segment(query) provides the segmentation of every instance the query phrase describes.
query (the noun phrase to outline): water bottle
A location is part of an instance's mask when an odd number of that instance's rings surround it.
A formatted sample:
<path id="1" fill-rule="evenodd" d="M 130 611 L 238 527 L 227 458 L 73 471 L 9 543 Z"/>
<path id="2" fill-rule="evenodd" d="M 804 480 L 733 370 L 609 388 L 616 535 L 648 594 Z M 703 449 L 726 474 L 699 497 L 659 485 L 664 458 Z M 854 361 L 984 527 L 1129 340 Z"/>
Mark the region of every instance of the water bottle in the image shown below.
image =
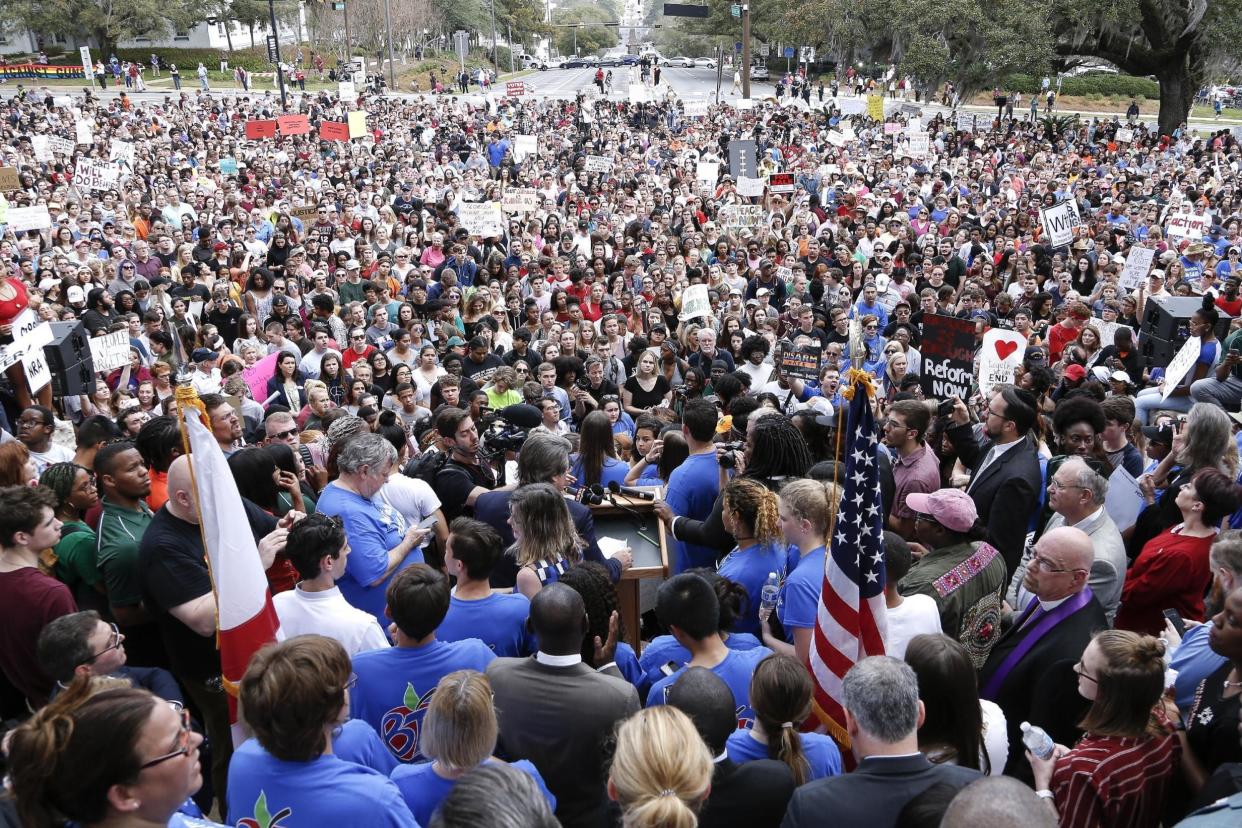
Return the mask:
<path id="1" fill-rule="evenodd" d="M 1054 743 L 1050 736 L 1040 727 L 1031 725 L 1027 722 L 1022 722 L 1020 726 L 1023 744 L 1035 756 L 1041 759 L 1048 759 L 1054 751 Z"/>
<path id="2" fill-rule="evenodd" d="M 776 607 L 779 595 L 779 578 L 775 572 L 770 572 L 767 580 L 761 589 L 760 599 L 759 617 L 764 620 L 768 619 L 773 611 Z"/>

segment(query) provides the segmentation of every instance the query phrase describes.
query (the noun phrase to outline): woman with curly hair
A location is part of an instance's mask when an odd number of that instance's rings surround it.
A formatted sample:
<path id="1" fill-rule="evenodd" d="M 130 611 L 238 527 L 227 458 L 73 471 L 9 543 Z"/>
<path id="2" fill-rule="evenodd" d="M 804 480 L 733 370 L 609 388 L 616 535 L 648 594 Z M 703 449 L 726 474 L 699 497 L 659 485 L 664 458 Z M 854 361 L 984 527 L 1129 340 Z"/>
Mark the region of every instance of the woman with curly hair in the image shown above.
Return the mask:
<path id="1" fill-rule="evenodd" d="M 83 515 L 99 502 L 94 475 L 87 469 L 74 463 L 65 462 L 50 465 L 40 477 L 39 484 L 55 495 L 57 504 L 54 510 L 55 517 L 62 522 L 61 540 L 53 549 L 56 560 L 54 575 L 70 588 L 80 609 L 107 610 L 106 589 L 96 561 L 96 533 L 84 522 Z"/>
<path id="2" fill-rule="evenodd" d="M 778 510 L 779 502 L 776 494 L 755 480 L 736 478 L 726 484 L 723 495 L 722 523 L 737 542 L 737 546 L 719 563 L 718 571 L 722 576 L 740 584 L 745 588 L 748 598 L 744 613 L 736 620 L 733 629 L 755 635 L 760 633 L 759 611 L 761 590 L 771 574 L 776 574 L 779 582 L 784 582 L 787 563 L 787 552 L 781 538 Z"/>

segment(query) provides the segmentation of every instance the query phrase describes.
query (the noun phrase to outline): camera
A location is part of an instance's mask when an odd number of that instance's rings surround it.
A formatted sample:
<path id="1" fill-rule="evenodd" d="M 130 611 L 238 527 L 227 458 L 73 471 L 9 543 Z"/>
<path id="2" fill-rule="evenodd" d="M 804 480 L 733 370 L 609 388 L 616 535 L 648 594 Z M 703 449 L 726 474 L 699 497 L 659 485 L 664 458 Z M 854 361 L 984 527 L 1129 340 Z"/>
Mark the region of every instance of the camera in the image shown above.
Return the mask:
<path id="1" fill-rule="evenodd" d="M 943 417 L 947 417 L 951 415 L 955 406 L 955 402 L 952 398 L 941 402 L 937 407 L 937 415 Z"/>
<path id="2" fill-rule="evenodd" d="M 745 445 L 744 441 L 735 441 L 718 444 L 718 448 L 723 448 L 725 453 L 717 455 L 719 464 L 722 468 L 731 469 L 736 467 L 736 453 L 744 449 Z"/>
<path id="3" fill-rule="evenodd" d="M 528 430 L 518 427 L 497 414 L 489 414 L 480 419 L 480 440 L 485 454 L 493 455 L 506 451 L 519 452 L 528 435 Z"/>
<path id="4" fill-rule="evenodd" d="M 686 391 L 686 384 L 680 384 L 676 385 L 672 388 L 674 394 L 678 396 L 684 396 Z"/>

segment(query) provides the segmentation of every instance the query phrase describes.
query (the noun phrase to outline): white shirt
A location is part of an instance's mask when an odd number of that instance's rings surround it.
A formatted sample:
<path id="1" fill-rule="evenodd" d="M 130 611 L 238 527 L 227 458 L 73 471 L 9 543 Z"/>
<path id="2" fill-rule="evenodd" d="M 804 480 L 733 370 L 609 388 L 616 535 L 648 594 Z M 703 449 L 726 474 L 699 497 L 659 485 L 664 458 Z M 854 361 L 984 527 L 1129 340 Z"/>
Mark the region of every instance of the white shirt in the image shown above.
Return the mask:
<path id="1" fill-rule="evenodd" d="M 401 514 L 408 526 L 416 526 L 441 507 L 441 503 L 429 484 L 422 480 L 411 478 L 401 474 L 393 474 L 373 498 L 377 505 L 386 504 Z"/>
<path id="2" fill-rule="evenodd" d="M 204 373 L 201 370 L 195 369 L 192 376 L 191 385 L 198 395 L 220 393 L 222 384 L 222 377 L 219 368 L 214 368 L 209 375 Z"/>
<path id="3" fill-rule="evenodd" d="M 984 731 L 982 749 L 990 763 L 989 776 L 1001 776 L 1007 761 L 1009 747 L 1006 718 L 1002 710 L 994 702 L 987 700 L 980 700 Z"/>
<path id="4" fill-rule="evenodd" d="M 912 638 L 920 634 L 939 634 L 942 630 L 939 611 L 935 600 L 930 596 L 922 594 L 906 596 L 898 607 L 887 609 L 887 629 L 885 645 L 885 654 L 900 659 L 904 658 L 906 647 Z"/>
<path id="5" fill-rule="evenodd" d="M 390 647 L 390 643 L 375 617 L 350 605 L 337 587 L 319 592 L 305 592 L 299 584 L 296 588 L 273 596 L 273 603 L 280 622 L 282 632 L 286 638 L 304 634 L 318 634 L 337 640 L 350 656 L 370 650 Z"/>

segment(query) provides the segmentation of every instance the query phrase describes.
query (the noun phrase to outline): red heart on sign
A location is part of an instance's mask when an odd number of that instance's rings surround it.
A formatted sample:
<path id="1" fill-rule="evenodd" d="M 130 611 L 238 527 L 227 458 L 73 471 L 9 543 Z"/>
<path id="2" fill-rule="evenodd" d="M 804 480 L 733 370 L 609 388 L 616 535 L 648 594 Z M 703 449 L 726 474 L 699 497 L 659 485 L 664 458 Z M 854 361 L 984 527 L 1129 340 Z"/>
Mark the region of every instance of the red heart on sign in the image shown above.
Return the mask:
<path id="1" fill-rule="evenodd" d="M 1018 343 L 1013 341 L 1008 341 L 998 340 L 993 343 L 998 356 L 1001 360 L 1005 360 L 1018 349 Z"/>

